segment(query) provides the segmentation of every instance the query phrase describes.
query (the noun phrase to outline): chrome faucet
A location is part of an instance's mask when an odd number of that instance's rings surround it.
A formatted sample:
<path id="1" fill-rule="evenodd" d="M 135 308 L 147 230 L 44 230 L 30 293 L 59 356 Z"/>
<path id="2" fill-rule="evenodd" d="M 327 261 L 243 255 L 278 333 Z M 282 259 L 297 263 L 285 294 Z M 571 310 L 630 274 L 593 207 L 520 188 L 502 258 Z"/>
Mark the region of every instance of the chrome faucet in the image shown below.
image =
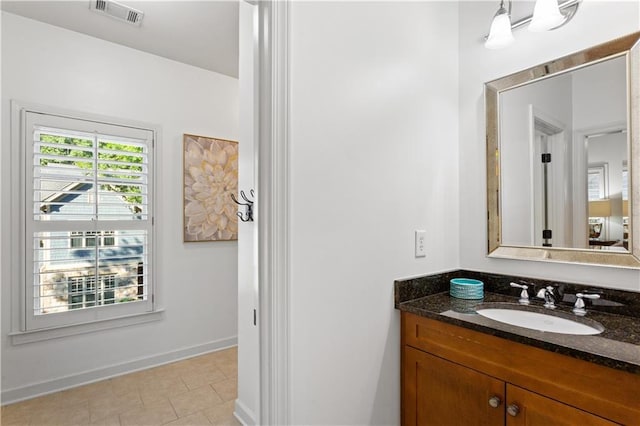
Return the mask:
<path id="1" fill-rule="evenodd" d="M 544 307 L 551 309 L 555 309 L 555 301 L 554 286 L 548 286 L 539 290 L 536 297 L 545 300 Z"/>

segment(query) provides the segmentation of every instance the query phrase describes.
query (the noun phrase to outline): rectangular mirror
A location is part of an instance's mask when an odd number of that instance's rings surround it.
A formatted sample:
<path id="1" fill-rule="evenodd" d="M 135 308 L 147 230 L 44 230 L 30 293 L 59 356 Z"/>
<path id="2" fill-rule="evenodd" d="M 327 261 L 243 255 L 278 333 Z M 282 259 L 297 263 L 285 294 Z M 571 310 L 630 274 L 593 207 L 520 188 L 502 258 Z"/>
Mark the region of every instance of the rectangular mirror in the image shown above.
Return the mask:
<path id="1" fill-rule="evenodd" d="M 635 226 L 640 198 L 632 189 L 640 187 L 631 172 L 638 159 L 639 140 L 638 135 L 638 67 L 640 63 L 639 32 L 490 82 L 485 84 L 487 127 L 488 251 L 490 256 L 499 257 L 608 265 L 621 267 L 640 268 L 640 225 Z"/>

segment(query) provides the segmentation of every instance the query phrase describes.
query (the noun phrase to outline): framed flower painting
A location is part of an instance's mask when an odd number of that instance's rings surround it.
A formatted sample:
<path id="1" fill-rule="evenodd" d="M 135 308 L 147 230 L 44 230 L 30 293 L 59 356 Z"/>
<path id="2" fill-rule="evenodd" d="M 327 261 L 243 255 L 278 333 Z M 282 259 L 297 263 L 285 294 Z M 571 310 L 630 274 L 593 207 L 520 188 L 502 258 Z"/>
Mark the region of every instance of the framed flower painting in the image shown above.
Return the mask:
<path id="1" fill-rule="evenodd" d="M 183 211 L 183 242 L 192 242 L 221 241 L 237 240 L 238 230 L 237 205 L 232 201 L 231 194 L 237 194 L 238 180 L 238 142 L 188 134 L 184 134 L 183 141 L 183 152 L 184 160 L 183 183 L 184 198 Z"/>

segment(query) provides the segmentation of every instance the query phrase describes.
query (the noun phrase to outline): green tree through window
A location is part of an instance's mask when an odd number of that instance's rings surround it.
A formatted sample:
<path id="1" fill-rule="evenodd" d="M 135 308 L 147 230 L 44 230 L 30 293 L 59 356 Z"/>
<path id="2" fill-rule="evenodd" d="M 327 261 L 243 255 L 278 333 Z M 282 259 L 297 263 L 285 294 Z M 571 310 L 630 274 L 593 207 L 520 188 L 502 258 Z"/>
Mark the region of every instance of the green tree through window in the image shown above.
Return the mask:
<path id="1" fill-rule="evenodd" d="M 40 154 L 48 154 L 48 158 L 40 158 L 40 165 L 45 166 L 52 164 L 74 166 L 86 170 L 89 177 L 96 168 L 99 177 L 111 179 L 115 182 L 102 184 L 99 189 L 120 193 L 124 200 L 133 205 L 142 204 L 141 187 L 136 184 L 141 179 L 143 171 L 143 156 L 138 154 L 143 154 L 143 147 L 98 139 L 97 149 L 92 139 L 77 138 L 40 133 Z M 94 167 L 95 155 L 97 151 L 97 167 Z"/>

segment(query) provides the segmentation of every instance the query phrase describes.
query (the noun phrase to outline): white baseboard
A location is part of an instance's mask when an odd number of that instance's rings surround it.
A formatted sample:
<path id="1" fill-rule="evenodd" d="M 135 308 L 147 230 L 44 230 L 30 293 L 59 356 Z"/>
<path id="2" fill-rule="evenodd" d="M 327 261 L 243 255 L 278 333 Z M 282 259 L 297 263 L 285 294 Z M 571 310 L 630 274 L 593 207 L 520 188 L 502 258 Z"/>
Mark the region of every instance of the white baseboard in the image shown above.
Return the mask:
<path id="1" fill-rule="evenodd" d="M 245 426 L 254 426 L 258 424 L 257 420 L 254 413 L 250 410 L 237 398 L 235 401 L 235 406 L 234 415 L 239 422 Z"/>
<path id="2" fill-rule="evenodd" d="M 235 336 L 198 345 L 124 362 L 105 367 L 66 376 L 47 381 L 41 382 L 7 390 L 3 389 L 1 393 L 1 400 L 3 405 L 87 384 L 173 362 L 216 351 L 237 345 L 237 336 Z"/>

